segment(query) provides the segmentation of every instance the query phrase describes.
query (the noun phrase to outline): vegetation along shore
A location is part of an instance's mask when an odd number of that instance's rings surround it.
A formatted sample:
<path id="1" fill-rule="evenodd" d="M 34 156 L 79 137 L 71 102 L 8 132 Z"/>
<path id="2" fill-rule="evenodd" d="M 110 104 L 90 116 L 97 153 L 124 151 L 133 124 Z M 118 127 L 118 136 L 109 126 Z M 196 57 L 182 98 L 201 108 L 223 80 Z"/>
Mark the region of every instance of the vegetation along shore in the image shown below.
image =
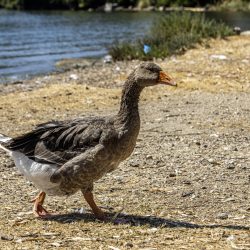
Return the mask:
<path id="1" fill-rule="evenodd" d="M 87 10 L 91 11 L 95 10 L 100 11 L 117 11 L 128 10 L 132 11 L 145 10 L 178 10 L 179 7 L 186 8 L 194 7 L 197 8 L 204 8 L 202 10 L 222 10 L 245 11 L 250 10 L 250 4 L 248 0 L 208 0 L 204 1 L 184 0 L 185 1 L 179 0 L 119 0 L 58 0 L 57 1 L 51 0 L 39 0 L 35 1 L 25 0 L 0 0 L 0 7 L 10 9 L 17 9 L 32 10 L 41 9 L 60 9 L 83 10 Z"/>

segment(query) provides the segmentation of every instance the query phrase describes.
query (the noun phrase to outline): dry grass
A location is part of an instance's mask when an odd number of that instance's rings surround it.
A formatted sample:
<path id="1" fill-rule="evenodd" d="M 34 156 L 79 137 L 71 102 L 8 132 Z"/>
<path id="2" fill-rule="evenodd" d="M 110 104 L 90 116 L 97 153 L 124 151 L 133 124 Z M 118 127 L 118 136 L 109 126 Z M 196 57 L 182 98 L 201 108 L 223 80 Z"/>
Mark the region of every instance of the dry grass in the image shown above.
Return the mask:
<path id="1" fill-rule="evenodd" d="M 18 174 L 11 161 L 5 154 L 0 153 L 0 203 L 0 249 L 145 249 L 250 249 L 250 239 L 249 168 L 250 94 L 249 55 L 250 39 L 246 37 L 234 37 L 226 41 L 211 41 L 210 48 L 199 48 L 189 51 L 184 55 L 158 62 L 176 78 L 180 87 L 176 89 L 158 87 L 145 90 L 141 99 L 141 113 L 142 127 L 136 148 L 130 159 L 122 164 L 119 169 L 97 182 L 95 193 L 100 204 L 104 206 L 110 221 L 105 223 L 95 220 L 79 193 L 67 198 L 47 197 L 45 205 L 49 210 L 64 214 L 45 221 L 33 218 L 30 200 L 37 192 L 35 187 Z M 34 87 L 31 82 L 15 86 L 19 91 L 13 92 L 13 86 L 4 86 L 0 100 L 0 132 L 14 136 L 30 129 L 36 124 L 52 119 L 66 119 L 86 114 L 107 114 L 115 111 L 119 102 L 120 89 L 117 88 L 137 62 L 119 64 L 120 70 L 116 71 L 114 65 L 98 66 L 91 68 L 73 70 L 62 74 L 55 74 L 48 77 L 39 77 L 32 81 L 40 83 L 41 88 Z M 211 55 L 225 55 L 228 60 L 211 59 Z M 71 74 L 79 75 L 79 80 L 69 79 Z M 82 78 L 87 85 L 81 85 Z M 118 211 L 116 220 L 112 219 Z"/>
<path id="2" fill-rule="evenodd" d="M 166 68 L 175 72 L 176 72 L 176 78 L 181 80 L 179 86 L 184 89 L 195 90 L 203 90 L 211 92 L 220 92 L 235 91 L 250 92 L 250 72 L 248 68 L 250 61 L 249 50 L 250 52 L 250 40 L 249 36 L 244 37 L 240 36 L 236 37 L 232 37 L 224 40 L 213 40 L 208 44 L 207 48 L 203 47 L 199 47 L 198 49 L 189 50 L 185 55 L 178 57 L 174 60 L 171 61 L 166 64 Z M 215 58 L 219 56 L 226 56 L 223 60 Z"/>

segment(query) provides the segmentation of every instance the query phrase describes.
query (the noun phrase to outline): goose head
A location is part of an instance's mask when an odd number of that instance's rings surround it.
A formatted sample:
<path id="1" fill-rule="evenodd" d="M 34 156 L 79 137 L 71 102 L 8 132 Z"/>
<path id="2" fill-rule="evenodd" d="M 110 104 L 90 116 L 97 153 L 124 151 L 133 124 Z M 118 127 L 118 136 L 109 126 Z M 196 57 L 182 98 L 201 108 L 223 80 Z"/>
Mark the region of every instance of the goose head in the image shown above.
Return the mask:
<path id="1" fill-rule="evenodd" d="M 141 63 L 134 71 L 133 74 L 135 81 L 138 86 L 143 87 L 153 86 L 159 84 L 163 84 L 173 86 L 177 86 L 177 85 L 174 81 L 168 74 L 163 71 L 161 67 L 154 63 L 150 62 L 143 62 L 145 63 Z"/>

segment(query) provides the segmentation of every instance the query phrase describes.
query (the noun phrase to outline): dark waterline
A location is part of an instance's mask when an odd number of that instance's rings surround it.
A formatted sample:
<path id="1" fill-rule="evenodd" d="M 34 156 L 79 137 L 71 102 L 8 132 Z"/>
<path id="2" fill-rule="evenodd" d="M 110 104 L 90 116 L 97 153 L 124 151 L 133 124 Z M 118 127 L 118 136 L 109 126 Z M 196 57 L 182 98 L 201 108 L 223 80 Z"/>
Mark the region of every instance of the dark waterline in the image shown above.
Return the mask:
<path id="1" fill-rule="evenodd" d="M 46 73 L 55 70 L 54 65 L 56 61 L 67 58 L 92 57 L 101 57 L 107 54 L 107 48 L 116 40 L 133 40 L 145 34 L 149 28 L 153 20 L 164 13 L 152 12 L 143 12 L 97 13 L 62 11 L 31 11 L 27 12 L 0 10 L 0 82 L 13 81 L 34 75 Z M 206 15 L 217 19 L 221 19 L 231 26 L 240 26 L 243 30 L 250 29 L 250 18 L 249 13 L 207 13 Z"/>

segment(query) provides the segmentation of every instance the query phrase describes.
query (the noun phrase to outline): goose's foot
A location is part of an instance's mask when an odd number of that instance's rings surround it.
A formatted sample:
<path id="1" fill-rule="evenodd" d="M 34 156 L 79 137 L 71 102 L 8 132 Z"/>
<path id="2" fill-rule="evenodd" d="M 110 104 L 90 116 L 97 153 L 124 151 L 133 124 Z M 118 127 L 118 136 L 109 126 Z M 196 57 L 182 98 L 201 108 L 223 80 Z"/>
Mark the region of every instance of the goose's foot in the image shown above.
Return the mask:
<path id="1" fill-rule="evenodd" d="M 34 202 L 33 211 L 33 212 L 36 218 L 37 217 L 41 218 L 45 218 L 52 215 L 42 206 L 44 202 L 45 196 L 46 198 L 46 194 L 45 192 L 41 192 L 31 201 Z"/>
<path id="2" fill-rule="evenodd" d="M 105 214 L 96 204 L 94 200 L 93 193 L 89 191 L 83 193 L 85 199 L 91 208 L 96 218 L 100 220 L 106 220 L 106 218 Z"/>
<path id="3" fill-rule="evenodd" d="M 42 218 L 46 218 L 52 215 L 41 205 L 39 204 L 34 204 L 33 210 L 33 214 L 34 212 L 35 217 Z"/>

